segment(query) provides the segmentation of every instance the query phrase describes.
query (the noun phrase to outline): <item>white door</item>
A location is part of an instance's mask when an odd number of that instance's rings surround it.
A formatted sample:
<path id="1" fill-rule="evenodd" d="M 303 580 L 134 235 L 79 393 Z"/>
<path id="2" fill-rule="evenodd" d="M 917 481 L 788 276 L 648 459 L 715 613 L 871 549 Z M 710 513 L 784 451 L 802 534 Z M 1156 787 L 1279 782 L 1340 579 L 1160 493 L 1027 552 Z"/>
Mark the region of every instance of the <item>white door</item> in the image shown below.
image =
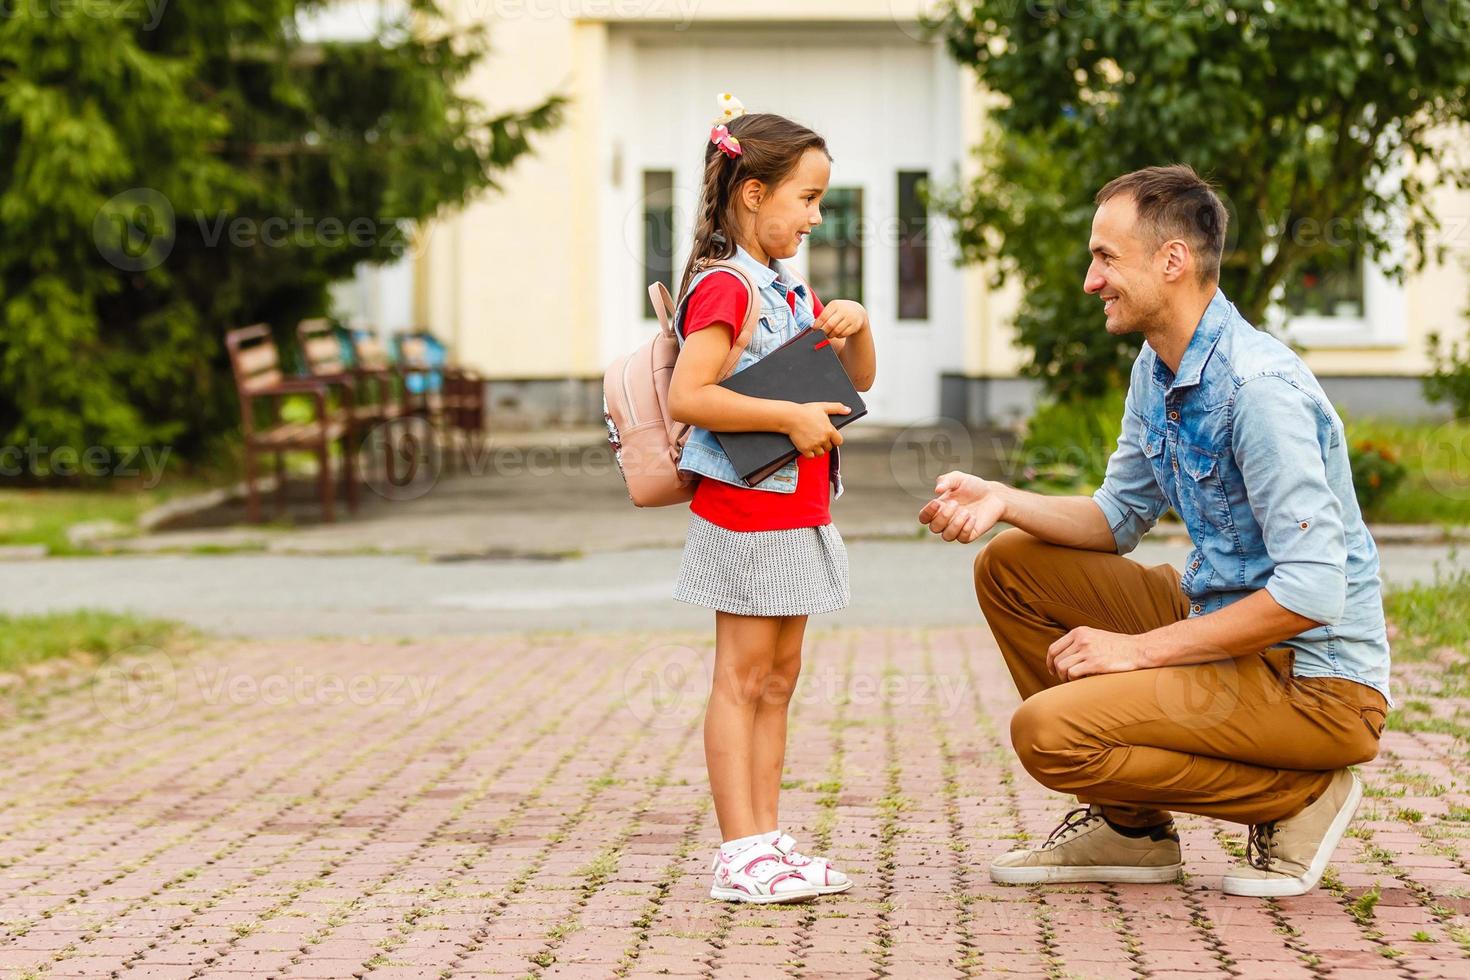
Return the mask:
<path id="1" fill-rule="evenodd" d="M 645 277 L 680 276 L 687 254 L 702 168 L 702 155 L 718 92 L 732 90 L 751 111 L 774 111 L 810 126 L 826 138 L 834 160 L 825 224 L 793 261 L 823 299 L 848 298 L 863 301 L 873 321 L 879 356 L 878 381 L 866 398 L 873 421 L 906 423 L 938 415 L 940 373 L 960 368 L 964 325 L 959 278 L 945 224 L 916 211 L 916 189 L 925 176 L 943 184 L 954 180 L 960 154 L 958 104 L 959 71 L 936 45 L 916 42 L 893 27 L 819 29 L 785 25 L 766 28 L 725 28 L 716 35 L 696 29 L 681 33 L 614 30 L 609 59 L 609 117 L 604 128 L 610 142 L 604 217 L 604 294 L 627 298 L 606 308 L 603 334 L 612 350 L 625 349 L 653 327 L 641 298 Z"/>

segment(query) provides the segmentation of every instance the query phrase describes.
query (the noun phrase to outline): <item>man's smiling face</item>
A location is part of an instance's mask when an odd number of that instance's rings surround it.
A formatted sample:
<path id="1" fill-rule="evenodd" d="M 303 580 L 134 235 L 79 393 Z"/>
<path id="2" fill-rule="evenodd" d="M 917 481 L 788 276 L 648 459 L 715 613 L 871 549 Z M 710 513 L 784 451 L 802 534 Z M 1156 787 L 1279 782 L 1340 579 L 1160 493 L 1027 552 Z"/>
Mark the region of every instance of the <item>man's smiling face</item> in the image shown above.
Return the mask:
<path id="1" fill-rule="evenodd" d="M 1140 331 L 1160 316 L 1164 309 L 1164 264 L 1160 259 L 1160 244 L 1140 235 L 1147 230 L 1140 228 L 1136 204 L 1131 195 L 1121 194 L 1105 201 L 1095 213 L 1089 247 L 1092 258 L 1084 284 L 1085 291 L 1101 298 L 1106 319 L 1105 327 L 1109 334 L 1119 335 Z"/>

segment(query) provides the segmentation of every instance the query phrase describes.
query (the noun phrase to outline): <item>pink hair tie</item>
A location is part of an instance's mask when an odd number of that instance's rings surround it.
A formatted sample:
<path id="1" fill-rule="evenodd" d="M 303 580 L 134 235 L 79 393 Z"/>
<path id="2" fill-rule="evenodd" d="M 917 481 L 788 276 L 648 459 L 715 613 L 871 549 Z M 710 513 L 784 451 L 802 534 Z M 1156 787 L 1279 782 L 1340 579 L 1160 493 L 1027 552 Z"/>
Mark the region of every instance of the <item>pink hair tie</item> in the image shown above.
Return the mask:
<path id="1" fill-rule="evenodd" d="M 739 140 L 728 132 L 728 127 L 723 124 L 718 124 L 712 128 L 710 141 L 729 157 L 733 159 L 742 155 L 743 151 Z"/>

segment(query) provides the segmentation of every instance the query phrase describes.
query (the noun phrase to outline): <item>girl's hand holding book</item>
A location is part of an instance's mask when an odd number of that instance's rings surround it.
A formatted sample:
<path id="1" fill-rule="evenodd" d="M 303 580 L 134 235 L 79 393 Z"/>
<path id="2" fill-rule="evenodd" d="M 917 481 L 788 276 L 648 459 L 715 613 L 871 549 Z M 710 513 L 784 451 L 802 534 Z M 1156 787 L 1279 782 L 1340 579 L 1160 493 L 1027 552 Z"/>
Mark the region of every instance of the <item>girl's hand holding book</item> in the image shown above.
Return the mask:
<path id="1" fill-rule="evenodd" d="M 869 321 L 865 308 L 857 302 L 845 300 L 833 300 L 825 305 L 821 316 L 817 318 L 813 326 L 822 331 L 831 339 L 838 339 L 853 336 L 868 328 Z"/>
<path id="2" fill-rule="evenodd" d="M 799 452 L 805 457 L 811 458 L 820 455 L 842 444 L 844 438 L 831 421 L 830 414 L 847 415 L 851 410 L 848 406 L 831 402 L 813 402 L 802 404 L 793 402 L 785 433 Z"/>

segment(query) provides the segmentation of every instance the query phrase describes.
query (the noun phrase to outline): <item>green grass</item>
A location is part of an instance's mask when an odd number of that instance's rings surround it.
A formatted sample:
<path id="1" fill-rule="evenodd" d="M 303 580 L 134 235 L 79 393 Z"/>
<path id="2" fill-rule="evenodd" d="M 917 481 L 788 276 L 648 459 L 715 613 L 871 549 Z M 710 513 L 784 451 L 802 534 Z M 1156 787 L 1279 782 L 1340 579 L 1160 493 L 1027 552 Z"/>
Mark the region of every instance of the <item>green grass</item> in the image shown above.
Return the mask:
<path id="1" fill-rule="evenodd" d="M 1351 444 L 1366 440 L 1394 449 L 1408 471 L 1403 483 L 1365 515 L 1368 520 L 1385 523 L 1427 523 L 1453 526 L 1470 524 L 1470 420 L 1459 420 L 1443 424 L 1435 422 L 1398 422 L 1364 418 L 1345 420 L 1347 436 Z"/>
<path id="2" fill-rule="evenodd" d="M 1392 729 L 1447 734 L 1470 742 L 1470 719 L 1461 708 L 1450 717 L 1434 715 L 1434 702 L 1443 698 L 1464 698 L 1470 695 L 1470 570 L 1447 571 L 1440 565 L 1432 582 L 1389 590 L 1384 599 L 1386 616 L 1400 631 L 1393 642 L 1393 659 L 1404 662 L 1425 661 L 1447 648 L 1456 653 L 1433 674 L 1436 690 L 1418 692 L 1421 696 L 1408 698 L 1388 714 L 1387 727 Z M 1470 817 L 1470 810 L 1462 810 L 1463 816 L 1451 810 L 1450 821 Z M 1415 811 L 1400 811 L 1400 818 Z"/>
<path id="3" fill-rule="evenodd" d="M 181 637 L 185 631 L 179 624 L 93 610 L 82 610 L 70 612 L 12 616 L 0 615 L 0 672 L 14 672 L 31 665 L 58 658 L 77 656 L 100 659 L 117 652 L 136 647 L 161 648 Z"/>
<path id="4" fill-rule="evenodd" d="M 193 481 L 171 480 L 153 489 L 108 490 L 104 489 L 0 489 L 0 545 L 45 545 L 51 554 L 64 555 L 88 552 L 72 545 L 67 537 L 67 529 L 74 524 L 98 521 L 114 521 L 126 527 L 133 527 L 141 515 L 171 498 L 207 489 L 207 485 Z"/>
<path id="5" fill-rule="evenodd" d="M 1366 924 L 1373 919 L 1376 906 L 1381 896 L 1380 886 L 1376 882 L 1372 887 L 1348 905 L 1349 912 L 1359 923 Z"/>
<path id="6" fill-rule="evenodd" d="M 1431 582 L 1389 590 L 1385 596 L 1385 614 L 1399 629 L 1401 634 L 1395 646 L 1395 656 L 1410 659 L 1425 656 L 1440 648 L 1447 646 L 1463 650 L 1470 649 L 1470 568 L 1449 572 L 1437 567 L 1435 577 Z M 1463 663 L 1452 667 L 1463 672 Z"/>

